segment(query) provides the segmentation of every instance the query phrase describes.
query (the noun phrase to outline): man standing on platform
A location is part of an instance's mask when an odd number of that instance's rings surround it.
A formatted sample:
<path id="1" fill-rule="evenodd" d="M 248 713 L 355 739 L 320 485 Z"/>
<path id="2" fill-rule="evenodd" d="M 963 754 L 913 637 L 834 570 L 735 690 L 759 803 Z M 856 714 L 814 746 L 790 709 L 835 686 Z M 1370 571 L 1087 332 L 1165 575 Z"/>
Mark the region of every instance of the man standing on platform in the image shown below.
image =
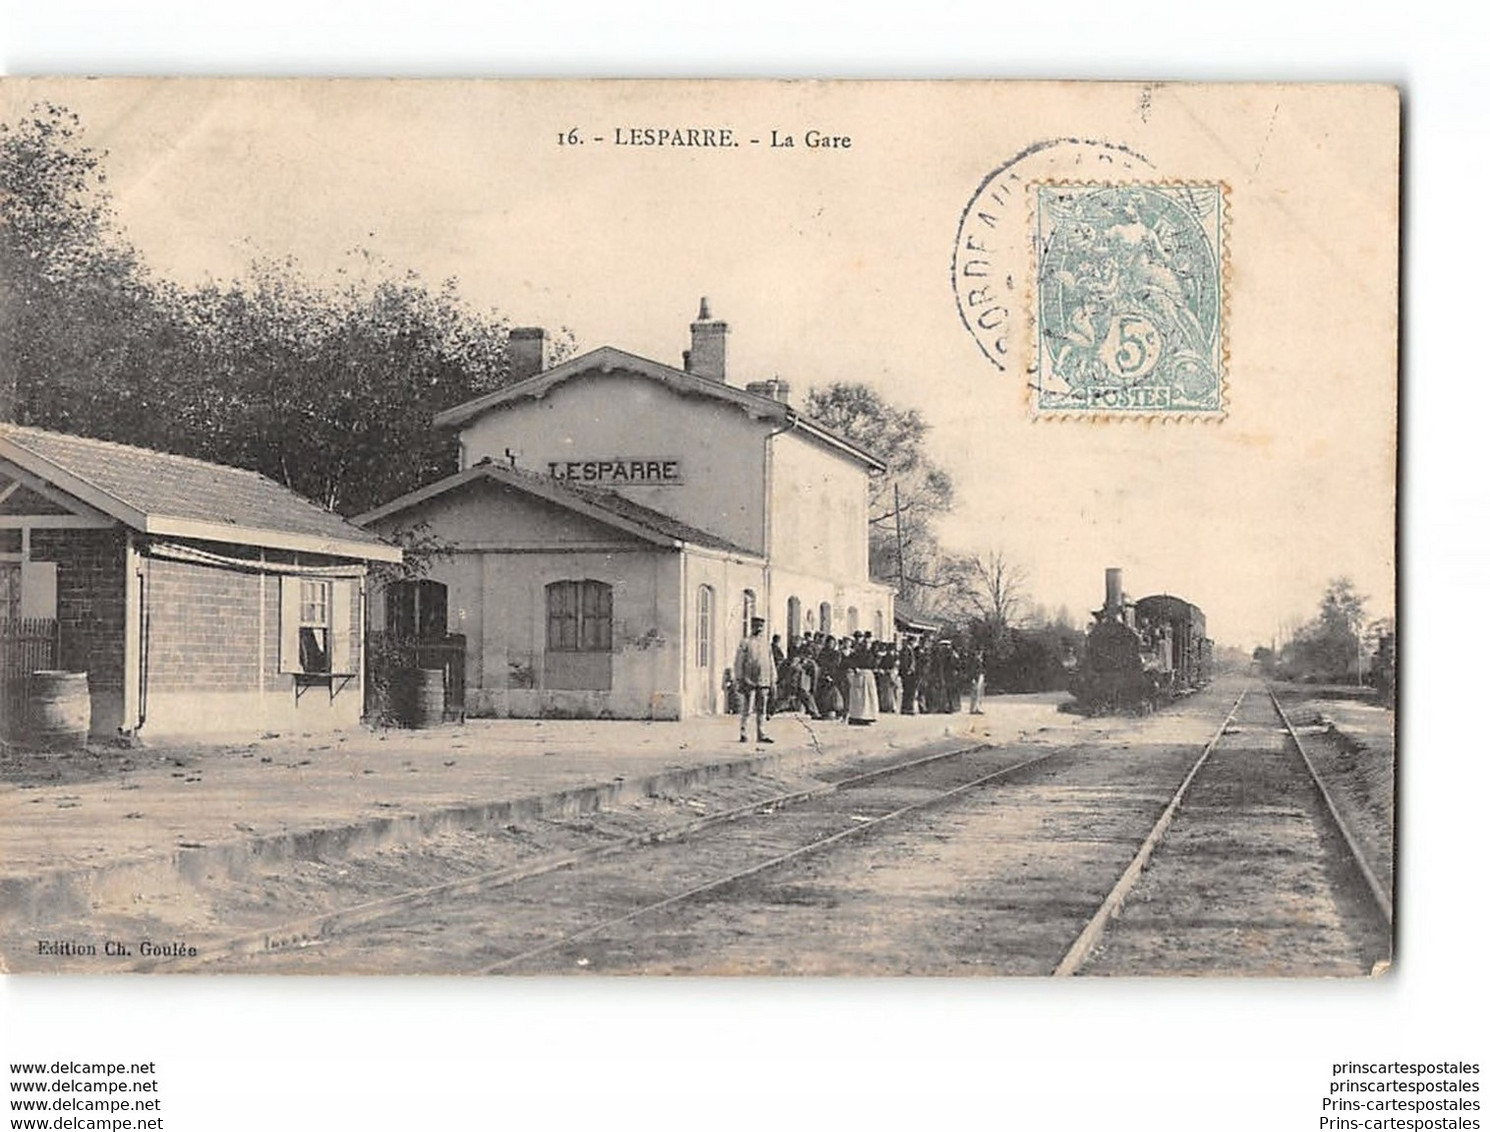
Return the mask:
<path id="1" fill-rule="evenodd" d="M 764 635 L 765 618 L 753 617 L 750 623 L 750 635 L 742 640 L 737 650 L 734 669 L 737 690 L 740 696 L 740 742 L 747 742 L 747 724 L 753 707 L 755 715 L 757 741 L 761 743 L 773 743 L 764 733 L 763 724 L 767 700 L 776 681 L 776 668 L 771 649 Z"/>
<path id="2" fill-rule="evenodd" d="M 986 678 L 986 654 L 984 650 L 976 649 L 969 662 L 970 693 L 969 714 L 982 714 L 982 702 Z"/>

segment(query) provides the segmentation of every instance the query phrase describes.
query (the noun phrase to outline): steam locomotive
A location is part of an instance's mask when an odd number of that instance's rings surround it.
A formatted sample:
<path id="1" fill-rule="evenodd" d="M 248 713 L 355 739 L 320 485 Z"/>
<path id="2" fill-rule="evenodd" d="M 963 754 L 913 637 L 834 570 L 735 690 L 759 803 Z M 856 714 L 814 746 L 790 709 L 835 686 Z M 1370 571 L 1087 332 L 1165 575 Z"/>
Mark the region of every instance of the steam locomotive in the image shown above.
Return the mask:
<path id="1" fill-rule="evenodd" d="M 1206 635 L 1205 615 L 1199 607 L 1169 594 L 1150 595 L 1131 603 L 1122 592 L 1122 570 L 1113 568 L 1106 570 L 1106 599 L 1102 609 L 1093 612 L 1094 621 L 1087 634 L 1084 656 L 1072 680 L 1077 710 L 1089 714 L 1150 711 L 1160 703 L 1196 690 L 1210 681 L 1212 673 L 1213 643 Z"/>

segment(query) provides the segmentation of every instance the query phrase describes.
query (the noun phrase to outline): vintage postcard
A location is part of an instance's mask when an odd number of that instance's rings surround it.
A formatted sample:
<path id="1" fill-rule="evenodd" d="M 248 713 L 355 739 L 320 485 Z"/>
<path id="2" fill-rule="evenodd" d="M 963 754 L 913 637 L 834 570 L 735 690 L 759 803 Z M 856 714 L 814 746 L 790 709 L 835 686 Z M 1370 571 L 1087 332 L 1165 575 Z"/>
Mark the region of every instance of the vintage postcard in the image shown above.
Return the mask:
<path id="1" fill-rule="evenodd" d="M 1361 976 L 1388 969 L 1394 941 L 1399 94 L 1390 86 L 1139 83 L 5 79 L 0 90 L 0 956 L 8 972 Z"/>

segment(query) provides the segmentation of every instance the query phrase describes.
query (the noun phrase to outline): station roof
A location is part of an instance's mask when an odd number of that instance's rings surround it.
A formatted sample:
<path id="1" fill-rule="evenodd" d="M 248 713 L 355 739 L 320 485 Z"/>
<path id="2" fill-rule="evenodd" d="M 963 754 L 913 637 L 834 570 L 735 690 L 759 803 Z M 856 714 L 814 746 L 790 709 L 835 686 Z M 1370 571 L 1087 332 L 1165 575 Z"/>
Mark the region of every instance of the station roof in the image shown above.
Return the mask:
<path id="1" fill-rule="evenodd" d="M 27 487 L 52 485 L 90 508 L 142 533 L 388 562 L 401 561 L 402 550 L 259 473 L 122 444 L 0 422 L 0 457 L 36 481 Z"/>
<path id="2" fill-rule="evenodd" d="M 773 420 L 804 433 L 814 440 L 875 472 L 884 472 L 884 463 L 851 441 L 781 401 L 707 377 L 694 374 L 607 345 L 585 353 L 510 386 L 492 392 L 436 414 L 433 422 L 436 427 L 458 428 L 480 416 L 526 400 L 539 400 L 560 384 L 585 374 L 621 371 L 655 380 L 685 395 L 697 396 L 732 404 L 758 418 Z"/>
<path id="3" fill-rule="evenodd" d="M 510 487 L 659 546 L 674 549 L 697 547 L 759 561 L 761 555 L 609 490 L 565 483 L 551 477 L 485 460 L 468 469 L 435 482 L 356 517 L 359 524 L 373 524 L 400 514 L 467 484 L 484 480 Z"/>
<path id="4" fill-rule="evenodd" d="M 897 597 L 894 604 L 894 621 L 897 628 L 903 632 L 940 632 L 944 624 L 943 620 L 922 613 Z"/>

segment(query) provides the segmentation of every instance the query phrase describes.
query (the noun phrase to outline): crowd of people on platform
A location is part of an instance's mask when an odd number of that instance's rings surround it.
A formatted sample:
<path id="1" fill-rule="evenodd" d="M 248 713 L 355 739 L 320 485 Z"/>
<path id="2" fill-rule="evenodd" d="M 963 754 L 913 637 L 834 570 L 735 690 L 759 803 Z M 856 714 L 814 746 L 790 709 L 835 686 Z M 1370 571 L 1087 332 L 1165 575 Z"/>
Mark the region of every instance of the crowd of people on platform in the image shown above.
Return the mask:
<path id="1" fill-rule="evenodd" d="M 745 736 L 745 722 L 753 707 L 759 724 L 760 714 L 802 711 L 814 719 L 842 719 L 852 724 L 868 725 L 883 715 L 909 715 L 959 712 L 966 692 L 971 714 L 981 714 L 986 661 L 982 649 L 963 654 L 951 641 L 909 636 L 893 641 L 877 640 L 862 630 L 844 638 L 816 632 L 792 639 L 784 650 L 780 635 L 772 636 L 767 653 L 757 627 L 756 634 L 742 643 L 734 671 L 725 671 L 725 688 L 731 699 L 731 711 L 741 711 L 741 736 Z"/>

